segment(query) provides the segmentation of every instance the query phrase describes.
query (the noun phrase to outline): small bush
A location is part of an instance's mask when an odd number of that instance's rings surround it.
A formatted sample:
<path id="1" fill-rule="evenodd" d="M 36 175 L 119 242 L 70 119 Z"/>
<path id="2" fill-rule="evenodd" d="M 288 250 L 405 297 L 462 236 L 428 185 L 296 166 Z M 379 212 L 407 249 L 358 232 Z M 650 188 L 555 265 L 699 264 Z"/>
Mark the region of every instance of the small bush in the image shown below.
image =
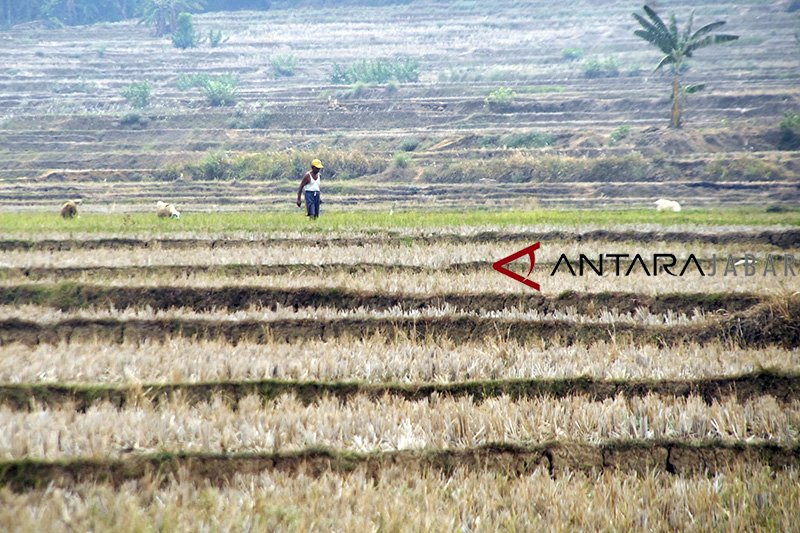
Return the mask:
<path id="1" fill-rule="evenodd" d="M 562 58 L 569 61 L 574 61 L 583 58 L 584 54 L 583 49 L 579 48 L 566 48 L 562 50 Z"/>
<path id="2" fill-rule="evenodd" d="M 393 160 L 394 166 L 401 169 L 406 168 L 412 163 L 412 157 L 407 153 L 401 152 L 395 154 Z"/>
<path id="3" fill-rule="evenodd" d="M 610 135 L 611 143 L 616 143 L 627 137 L 630 133 L 630 126 L 621 126 L 612 131 Z"/>
<path id="4" fill-rule="evenodd" d="M 787 170 L 785 166 L 773 161 L 747 156 L 741 157 L 728 159 L 717 159 L 707 165 L 706 171 L 714 180 L 725 181 L 766 181 L 787 179 L 791 173 Z"/>
<path id="5" fill-rule="evenodd" d="M 584 77 L 589 78 L 614 77 L 619 76 L 619 68 L 617 60 L 613 58 L 607 58 L 603 59 L 598 57 L 593 57 L 585 62 L 583 67 Z"/>
<path id="6" fill-rule="evenodd" d="M 238 97 L 238 89 L 237 84 L 233 83 L 229 80 L 210 79 L 203 87 L 204 93 L 210 105 L 215 107 L 226 106 L 235 104 Z"/>
<path id="7" fill-rule="evenodd" d="M 407 58 L 405 59 L 383 60 L 364 60 L 358 61 L 347 67 L 335 63 L 330 79 L 332 84 L 352 84 L 358 82 L 383 84 L 393 80 L 401 83 L 419 81 L 419 64 L 417 60 Z"/>
<path id="8" fill-rule="evenodd" d="M 200 164 L 192 169 L 192 173 L 197 177 L 208 180 L 219 180 L 232 179 L 236 177 L 235 171 L 235 167 L 232 163 L 233 159 L 228 153 L 221 151 L 215 151 L 207 155 Z"/>
<path id="9" fill-rule="evenodd" d="M 121 126 L 136 128 L 142 128 L 147 126 L 148 120 L 140 114 L 135 112 L 124 115 L 119 122 Z"/>
<path id="10" fill-rule="evenodd" d="M 280 55 L 272 58 L 271 63 L 272 69 L 274 74 L 279 77 L 290 77 L 294 75 L 296 67 L 298 61 L 296 56 L 292 55 Z"/>
<path id="11" fill-rule="evenodd" d="M 185 91 L 194 88 L 204 88 L 211 81 L 221 82 L 238 87 L 239 80 L 237 76 L 231 75 L 222 75 L 214 76 L 204 73 L 196 73 L 194 74 L 183 74 L 179 75 L 176 85 L 179 90 Z"/>
<path id="12" fill-rule="evenodd" d="M 235 129 L 267 129 L 271 120 L 271 116 L 265 110 L 251 116 L 241 111 L 237 111 L 233 119 L 229 123 L 229 127 Z"/>
<path id="13" fill-rule="evenodd" d="M 623 156 L 606 156 L 598 158 L 575 157 L 549 154 L 542 155 L 516 151 L 505 157 L 497 157 L 489 159 L 468 159 L 461 161 L 454 161 L 424 172 L 425 178 L 434 182 L 457 183 L 477 182 L 480 178 L 491 178 L 504 183 L 548 182 L 592 182 L 615 181 L 644 181 L 652 170 L 650 164 L 638 153 L 627 154 Z"/>
<path id="14" fill-rule="evenodd" d="M 286 151 L 248 154 L 233 154 L 225 152 L 215 152 L 208 154 L 200 164 L 188 165 L 184 168 L 194 179 L 217 180 L 236 178 L 246 180 L 266 180 L 299 179 L 308 169 L 309 161 L 318 157 L 325 162 L 327 179 L 345 180 L 380 173 L 389 168 L 389 161 L 384 157 L 377 157 L 358 151 L 338 151 L 323 149 L 315 152 Z"/>
<path id="15" fill-rule="evenodd" d="M 210 75 L 203 73 L 197 73 L 193 74 L 180 74 L 176 84 L 178 89 L 184 91 L 193 88 L 202 87 L 212 78 Z"/>
<path id="16" fill-rule="evenodd" d="M 224 41 L 223 39 L 223 35 L 221 30 L 216 30 L 210 29 L 208 35 L 208 40 L 210 47 L 215 48 L 220 46 L 223 42 L 227 41 L 227 37 Z"/>
<path id="17" fill-rule="evenodd" d="M 781 137 L 779 144 L 779 148 L 785 150 L 795 150 L 800 149 L 800 113 L 786 113 L 780 123 Z"/>
<path id="18" fill-rule="evenodd" d="M 135 108 L 140 109 L 146 108 L 150 102 L 152 91 L 152 86 L 149 81 L 131 83 L 122 90 L 123 97 L 127 100 L 129 104 Z"/>
<path id="19" fill-rule="evenodd" d="M 533 132 L 525 132 L 527 133 L 510 134 L 499 139 L 498 144 L 510 148 L 541 148 L 549 146 L 553 144 L 555 140 L 555 136 L 547 133 Z"/>
<path id="20" fill-rule="evenodd" d="M 504 110 L 509 108 L 512 106 L 517 95 L 510 87 L 500 87 L 500 88 L 493 90 L 486 98 L 484 103 L 486 107 L 492 110 Z"/>
<path id="21" fill-rule="evenodd" d="M 263 129 L 268 127 L 270 123 L 272 117 L 266 112 L 261 110 L 251 121 L 251 127 L 255 129 Z"/>
<path id="22" fill-rule="evenodd" d="M 365 97 L 367 92 L 368 87 L 365 83 L 361 82 L 356 82 L 350 89 L 337 93 L 337 96 L 344 99 L 361 98 Z"/>
<path id="23" fill-rule="evenodd" d="M 177 48 L 182 49 L 192 48 L 197 46 L 200 40 L 194 28 L 191 14 L 184 12 L 179 14 L 177 21 L 177 27 L 172 36 L 173 45 Z"/>
<path id="24" fill-rule="evenodd" d="M 418 139 L 411 138 L 409 139 L 404 139 L 400 146 L 400 149 L 405 152 L 410 152 L 415 150 L 419 146 L 420 142 Z"/>

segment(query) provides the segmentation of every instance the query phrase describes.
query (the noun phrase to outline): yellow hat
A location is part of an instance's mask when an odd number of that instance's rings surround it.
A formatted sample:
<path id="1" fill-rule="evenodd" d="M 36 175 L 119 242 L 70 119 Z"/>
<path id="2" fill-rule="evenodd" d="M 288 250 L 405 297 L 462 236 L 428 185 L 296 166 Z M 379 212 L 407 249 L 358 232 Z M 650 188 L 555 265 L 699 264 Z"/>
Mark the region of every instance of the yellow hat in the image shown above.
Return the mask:
<path id="1" fill-rule="evenodd" d="M 311 166 L 316 168 L 320 169 L 324 168 L 322 163 L 319 159 L 315 159 L 311 162 Z"/>

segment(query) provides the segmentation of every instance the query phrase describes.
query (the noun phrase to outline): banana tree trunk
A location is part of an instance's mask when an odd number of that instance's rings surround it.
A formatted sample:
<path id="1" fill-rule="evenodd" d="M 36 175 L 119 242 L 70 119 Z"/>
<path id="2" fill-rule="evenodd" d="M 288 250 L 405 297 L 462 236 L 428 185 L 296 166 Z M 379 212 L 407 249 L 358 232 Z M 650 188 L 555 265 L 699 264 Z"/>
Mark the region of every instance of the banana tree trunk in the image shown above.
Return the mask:
<path id="1" fill-rule="evenodd" d="M 681 116 L 682 112 L 681 105 L 681 91 L 679 75 L 676 73 L 673 77 L 672 106 L 670 127 L 675 128 L 681 128 Z"/>

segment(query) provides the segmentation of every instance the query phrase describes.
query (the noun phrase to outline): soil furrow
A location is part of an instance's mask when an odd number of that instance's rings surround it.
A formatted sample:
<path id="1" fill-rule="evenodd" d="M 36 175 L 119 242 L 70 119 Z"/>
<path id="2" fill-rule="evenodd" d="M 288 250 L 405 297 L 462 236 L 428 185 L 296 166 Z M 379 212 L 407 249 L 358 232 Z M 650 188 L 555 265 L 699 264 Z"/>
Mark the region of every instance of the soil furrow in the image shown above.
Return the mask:
<path id="1" fill-rule="evenodd" d="M 619 471 L 649 472 L 654 470 L 679 475 L 705 474 L 711 475 L 737 465 L 760 464 L 775 469 L 800 466 L 800 444 L 788 446 L 760 443 L 708 441 L 694 442 L 660 440 L 656 441 L 613 441 L 596 444 L 573 442 L 551 442 L 533 446 L 498 443 L 473 448 L 441 450 L 412 450 L 366 453 L 343 452 L 324 448 L 288 453 L 260 454 L 216 454 L 171 452 L 134 456 L 123 459 L 81 459 L 62 461 L 44 461 L 32 459 L 0 462 L 0 486 L 16 491 L 42 489 L 51 485 L 68 486 L 83 482 L 106 483 L 117 486 L 128 481 L 154 476 L 164 483 L 175 478 L 219 485 L 230 483 L 238 475 L 256 474 L 267 471 L 318 476 L 327 472 L 346 474 L 362 467 L 375 475 L 383 468 L 402 466 L 405 471 L 416 472 L 439 470 L 449 476 L 458 468 L 483 471 L 492 471 L 511 476 L 530 475 L 537 467 L 545 467 L 555 478 L 572 471 L 597 472 L 606 470 Z"/>
<path id="2" fill-rule="evenodd" d="M 245 341 L 259 343 L 313 339 L 331 339 L 346 336 L 357 338 L 383 337 L 390 341 L 399 334 L 412 338 L 445 337 L 464 342 L 498 335 L 522 343 L 542 340 L 568 345 L 576 343 L 591 344 L 595 342 L 622 342 L 638 345 L 670 346 L 688 342 L 703 344 L 717 342 L 754 348 L 774 345 L 790 348 L 800 347 L 800 300 L 795 299 L 779 305 L 764 304 L 747 311 L 703 325 L 649 326 L 627 323 L 577 323 L 566 320 L 549 320 L 543 321 L 489 318 L 474 316 L 407 318 L 400 316 L 393 318 L 280 319 L 270 320 L 134 319 L 129 320 L 74 318 L 51 322 L 8 319 L 0 321 L 0 344 L 15 342 L 30 345 L 92 339 L 115 343 L 149 340 L 165 341 L 176 336 L 200 340 L 217 340 L 234 343 Z"/>
<path id="3" fill-rule="evenodd" d="M 754 294 L 712 293 L 680 293 L 652 295 L 625 292 L 591 293 L 566 292 L 554 298 L 535 293 L 449 293 L 422 295 L 353 291 L 335 288 L 282 288 L 251 286 L 207 287 L 164 286 L 156 287 L 125 287 L 64 283 L 49 285 L 15 285 L 0 287 L 0 305 L 35 305 L 52 307 L 63 311 L 90 308 L 113 308 L 118 309 L 150 307 L 155 310 L 181 308 L 201 312 L 219 309 L 236 310 L 254 307 L 274 310 L 278 308 L 329 308 L 345 310 L 359 309 L 384 310 L 395 308 L 406 310 L 437 308 L 446 306 L 465 311 L 499 311 L 507 309 L 536 310 L 542 313 L 550 313 L 572 309 L 583 315 L 594 316 L 612 309 L 622 313 L 633 313 L 645 309 L 652 313 L 664 313 L 669 312 L 690 314 L 696 310 L 712 313 L 721 309 L 728 313 L 741 312 L 763 303 L 769 299 Z"/>
<path id="4" fill-rule="evenodd" d="M 619 396 L 630 398 L 643 397 L 652 394 L 679 397 L 700 396 L 708 403 L 730 397 L 743 401 L 762 396 L 770 396 L 783 403 L 800 400 L 800 374 L 764 370 L 744 375 L 690 380 L 607 380 L 585 377 L 550 379 L 516 379 L 447 383 L 422 383 L 416 384 L 308 381 L 295 381 L 271 379 L 258 381 L 197 383 L 143 384 L 124 386 L 40 384 L 0 384 L 0 404 L 18 410 L 46 407 L 56 408 L 68 403 L 81 413 L 96 403 L 107 402 L 121 409 L 144 399 L 156 403 L 167 402 L 178 395 L 182 401 L 194 404 L 221 398 L 234 407 L 244 397 L 255 395 L 266 401 L 285 395 L 293 395 L 308 405 L 327 397 L 335 397 L 343 402 L 358 396 L 365 396 L 375 400 L 392 396 L 414 401 L 433 397 L 470 397 L 477 401 L 506 395 L 515 399 L 542 397 L 565 398 L 578 395 L 585 396 L 594 401 L 601 401 Z"/>

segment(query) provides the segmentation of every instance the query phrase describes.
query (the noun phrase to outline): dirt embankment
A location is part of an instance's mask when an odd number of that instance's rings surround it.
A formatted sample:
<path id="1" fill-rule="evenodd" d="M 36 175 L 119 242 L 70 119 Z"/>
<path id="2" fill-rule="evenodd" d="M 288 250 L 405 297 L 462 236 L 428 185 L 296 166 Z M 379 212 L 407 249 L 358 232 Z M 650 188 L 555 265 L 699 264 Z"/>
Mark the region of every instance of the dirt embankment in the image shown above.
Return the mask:
<path id="1" fill-rule="evenodd" d="M 783 249 L 800 248 L 800 230 L 764 231 L 753 233 L 701 233 L 690 231 L 669 231 L 651 232 L 596 230 L 586 232 L 548 231 L 539 233 L 523 232 L 512 233 L 492 231 L 471 235 L 443 234 L 405 236 L 393 233 L 380 236 L 339 237 L 269 238 L 256 240 L 240 239 L 210 239 L 178 238 L 148 239 L 124 238 L 76 239 L 52 239 L 36 240 L 10 239 L 0 240 L 0 251 L 60 251 L 106 249 L 171 249 L 204 248 L 213 249 L 226 247 L 291 245 L 296 246 L 362 246 L 366 244 L 394 245 L 451 243 L 456 244 L 484 243 L 511 241 L 623 242 L 661 242 L 752 245 L 770 245 Z"/>
<path id="2" fill-rule="evenodd" d="M 407 310 L 422 310 L 447 306 L 462 311 L 501 311 L 507 309 L 535 310 L 545 314 L 572 309 L 583 315 L 595 316 L 610 309 L 629 314 L 644 308 L 652 313 L 664 313 L 668 312 L 690 314 L 696 310 L 708 313 L 723 311 L 727 314 L 747 310 L 766 301 L 766 297 L 743 293 L 681 293 L 658 295 L 620 292 L 594 293 L 567 292 L 555 297 L 548 297 L 540 294 L 498 293 L 451 293 L 424 295 L 356 291 L 334 288 L 277 288 L 254 286 L 202 287 L 163 286 L 157 287 L 115 287 L 65 283 L 53 285 L 20 285 L 3 287 L 0 291 L 0 305 L 22 305 L 31 304 L 56 308 L 65 311 L 78 309 L 105 308 L 123 309 L 148 307 L 158 310 L 181 308 L 201 312 L 216 309 L 238 310 L 252 308 L 328 308 L 346 310 L 358 309 L 385 310 L 396 308 Z"/>
<path id="3" fill-rule="evenodd" d="M 631 398 L 654 394 L 675 397 L 700 396 L 708 403 L 731 397 L 744 401 L 763 396 L 770 396 L 783 403 L 800 400 L 800 375 L 768 371 L 761 371 L 751 374 L 690 380 L 605 380 L 582 377 L 576 378 L 510 380 L 491 380 L 474 382 L 432 383 L 413 384 L 271 380 L 235 382 L 155 384 L 116 386 L 42 384 L 38 385 L 0 385 L 0 404 L 16 410 L 28 410 L 34 406 L 61 407 L 69 404 L 81 413 L 96 403 L 107 402 L 121 408 L 144 401 L 163 403 L 178 395 L 183 402 L 196 403 L 223 400 L 235 409 L 241 399 L 255 394 L 267 402 L 283 395 L 291 395 L 308 404 L 333 396 L 344 403 L 359 396 L 378 400 L 390 395 L 414 402 L 432 397 L 469 397 L 477 401 L 503 396 L 516 399 L 541 397 L 564 398 L 583 396 L 599 401 L 620 396 Z"/>
<path id="4" fill-rule="evenodd" d="M 757 443 L 707 441 L 695 443 L 676 441 L 614 441 L 598 444 L 567 442 L 554 442 L 528 447 L 502 443 L 464 449 L 357 453 L 318 449 L 272 454 L 225 454 L 163 453 L 119 459 L 79 459 L 60 461 L 25 460 L 0 462 L 0 486 L 16 491 L 42 489 L 51 485 L 68 486 L 83 482 L 106 483 L 116 486 L 131 480 L 156 479 L 157 483 L 165 484 L 176 478 L 221 486 L 231 482 L 238 475 L 258 474 L 267 471 L 317 476 L 330 472 L 346 475 L 362 468 L 375 477 L 383 468 L 400 467 L 409 473 L 439 470 L 448 475 L 460 468 L 484 471 L 490 470 L 506 475 L 529 475 L 539 468 L 546 468 L 552 477 L 558 477 L 571 471 L 600 472 L 607 470 L 631 471 L 643 473 L 655 470 L 678 475 L 704 474 L 709 475 L 742 465 L 759 464 L 775 469 L 800 466 L 800 445 L 786 446 Z"/>
<path id="5" fill-rule="evenodd" d="M 229 343 L 248 342 L 265 343 L 277 340 L 289 342 L 303 339 L 364 338 L 385 337 L 388 341 L 399 335 L 423 340 L 428 337 L 453 338 L 460 342 L 496 338 L 524 343 L 545 341 L 567 345 L 578 343 L 590 344 L 600 341 L 646 345 L 673 346 L 691 342 L 703 344 L 720 342 L 724 344 L 753 347 L 776 346 L 800 348 L 800 299 L 794 299 L 785 303 L 759 305 L 747 311 L 699 325 L 651 326 L 628 323 L 577 323 L 565 320 L 547 320 L 539 321 L 489 318 L 472 316 L 410 318 L 406 317 L 388 318 L 285 319 L 267 320 L 132 319 L 128 320 L 75 318 L 52 322 L 39 322 L 15 319 L 0 320 L 0 344 L 16 342 L 31 345 L 46 343 L 52 344 L 77 340 L 100 340 L 104 342 L 139 342 L 145 340 L 166 341 L 177 336 L 195 339 L 224 341 Z"/>

